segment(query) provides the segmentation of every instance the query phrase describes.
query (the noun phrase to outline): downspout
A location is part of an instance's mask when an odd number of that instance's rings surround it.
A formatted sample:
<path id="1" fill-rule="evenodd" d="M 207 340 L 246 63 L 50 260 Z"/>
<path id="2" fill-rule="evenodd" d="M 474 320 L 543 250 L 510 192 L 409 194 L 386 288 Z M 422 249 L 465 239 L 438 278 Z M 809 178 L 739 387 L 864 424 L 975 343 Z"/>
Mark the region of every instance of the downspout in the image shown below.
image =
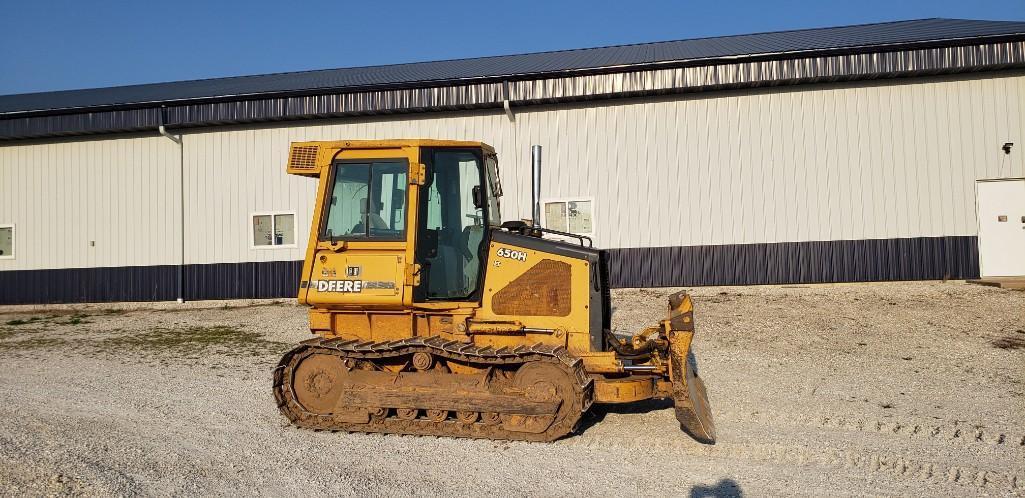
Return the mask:
<path id="1" fill-rule="evenodd" d="M 171 140 L 180 146 L 182 146 L 182 140 L 181 136 L 177 136 L 173 135 L 166 131 L 165 125 L 159 125 L 158 130 L 160 134 L 167 138 Z"/>
<path id="2" fill-rule="evenodd" d="M 184 278 L 185 256 L 185 202 L 184 193 L 185 189 L 184 182 L 184 160 L 183 139 L 182 135 L 174 135 L 168 132 L 163 124 L 160 124 L 157 131 L 162 135 L 178 145 L 179 151 L 179 178 L 180 190 L 179 194 L 180 208 L 179 212 L 180 232 L 181 236 L 180 243 L 180 258 L 177 270 L 177 303 L 184 303 Z M 165 121 L 164 111 L 162 108 L 161 117 L 161 122 Z"/>
<path id="3" fill-rule="evenodd" d="M 503 82 L 503 108 L 510 122 L 515 122 L 515 117 L 511 108 L 510 99 L 510 90 L 509 83 L 507 80 Z"/>

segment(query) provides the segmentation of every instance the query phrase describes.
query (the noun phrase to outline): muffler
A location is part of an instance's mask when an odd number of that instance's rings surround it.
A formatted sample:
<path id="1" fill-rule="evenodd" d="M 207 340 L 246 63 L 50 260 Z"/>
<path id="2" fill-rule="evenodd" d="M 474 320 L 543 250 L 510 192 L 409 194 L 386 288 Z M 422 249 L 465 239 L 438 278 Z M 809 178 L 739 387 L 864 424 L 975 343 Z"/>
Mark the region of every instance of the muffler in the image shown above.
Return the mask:
<path id="1" fill-rule="evenodd" d="M 541 184 L 541 175 L 542 145 L 531 145 L 531 152 L 532 175 L 531 204 L 532 214 L 531 212 L 532 228 L 536 229 L 541 227 L 541 210 L 540 206 Z"/>

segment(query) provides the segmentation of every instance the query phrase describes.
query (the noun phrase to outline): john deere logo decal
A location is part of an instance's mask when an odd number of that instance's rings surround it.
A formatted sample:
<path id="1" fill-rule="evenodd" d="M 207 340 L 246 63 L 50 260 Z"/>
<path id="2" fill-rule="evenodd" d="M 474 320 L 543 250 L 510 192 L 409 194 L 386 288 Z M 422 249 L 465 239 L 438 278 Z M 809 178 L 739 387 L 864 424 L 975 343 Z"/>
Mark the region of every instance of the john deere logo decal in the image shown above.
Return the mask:
<path id="1" fill-rule="evenodd" d="M 395 282 L 387 281 L 338 280 L 310 280 L 308 287 L 322 293 L 326 292 L 349 293 L 360 293 L 366 290 L 388 290 L 397 288 Z"/>
<path id="2" fill-rule="evenodd" d="M 361 293 L 363 288 L 363 281 L 359 280 L 311 280 L 308 287 L 315 289 L 320 292 Z"/>

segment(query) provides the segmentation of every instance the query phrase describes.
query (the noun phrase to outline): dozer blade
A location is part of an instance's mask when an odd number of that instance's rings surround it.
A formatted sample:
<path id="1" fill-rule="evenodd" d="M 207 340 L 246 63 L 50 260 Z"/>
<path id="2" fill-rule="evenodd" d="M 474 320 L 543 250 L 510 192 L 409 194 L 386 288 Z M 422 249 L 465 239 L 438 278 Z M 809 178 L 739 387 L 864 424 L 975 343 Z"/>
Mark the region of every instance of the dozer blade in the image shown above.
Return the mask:
<path id="1" fill-rule="evenodd" d="M 676 416 L 681 425 L 682 429 L 698 441 L 707 444 L 714 444 L 716 436 L 715 429 L 705 387 L 702 379 L 693 373 L 693 368 L 686 368 L 686 379 L 685 386 L 678 390 L 674 384 L 674 401 Z M 681 396 L 680 390 L 684 392 L 686 396 Z"/>
<path id="2" fill-rule="evenodd" d="M 700 442 L 714 445 L 716 436 L 714 424 L 705 386 L 698 374 L 689 349 L 694 335 L 693 308 L 690 297 L 682 291 L 670 296 L 668 328 L 671 375 L 676 416 L 683 430 Z"/>

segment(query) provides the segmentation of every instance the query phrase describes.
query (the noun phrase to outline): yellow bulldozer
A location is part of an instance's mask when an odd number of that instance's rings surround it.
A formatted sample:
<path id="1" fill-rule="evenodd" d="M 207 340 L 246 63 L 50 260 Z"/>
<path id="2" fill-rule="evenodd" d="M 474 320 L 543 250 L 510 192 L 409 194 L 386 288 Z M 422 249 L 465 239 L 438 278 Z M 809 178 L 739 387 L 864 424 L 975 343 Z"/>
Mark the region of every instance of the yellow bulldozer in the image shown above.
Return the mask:
<path id="1" fill-rule="evenodd" d="M 715 443 L 715 431 L 705 389 L 690 352 L 694 329 L 692 301 L 683 291 L 669 297 L 668 317 L 626 339 L 612 333 L 608 265 L 605 252 L 593 248 L 589 238 L 542 227 L 539 222 L 541 147 L 532 146 L 533 219 L 501 222 L 500 201 L 502 194 L 496 150 L 481 142 L 426 140 L 345 140 L 292 143 L 286 171 L 319 180 L 310 236 L 297 299 L 309 307 L 309 325 L 314 337 L 285 354 L 273 373 L 273 392 L 280 411 L 296 426 L 313 429 L 534 441 L 552 441 L 572 433 L 593 404 L 631 403 L 649 399 L 672 399 L 681 428 L 701 443 Z"/>

